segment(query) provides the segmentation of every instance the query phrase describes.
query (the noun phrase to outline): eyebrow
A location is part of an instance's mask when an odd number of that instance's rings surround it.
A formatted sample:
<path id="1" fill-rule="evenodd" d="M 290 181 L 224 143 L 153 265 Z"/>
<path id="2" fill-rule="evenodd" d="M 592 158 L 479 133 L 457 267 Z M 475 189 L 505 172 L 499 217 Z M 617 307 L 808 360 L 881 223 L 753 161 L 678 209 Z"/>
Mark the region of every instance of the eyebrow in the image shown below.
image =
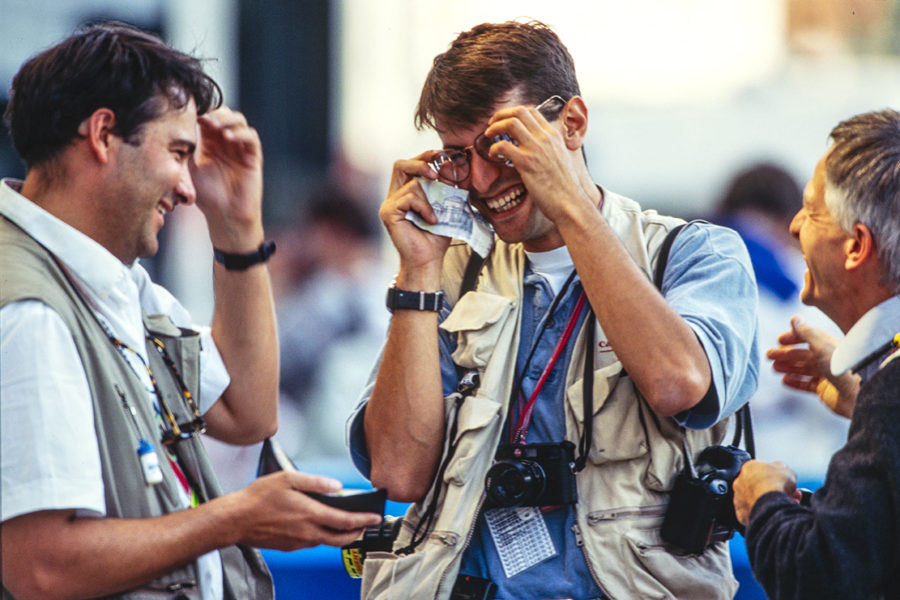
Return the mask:
<path id="1" fill-rule="evenodd" d="M 190 154 L 194 153 L 196 149 L 196 143 L 191 140 L 184 138 L 175 138 L 170 142 L 169 147 L 173 148 L 181 146 L 188 150 Z"/>

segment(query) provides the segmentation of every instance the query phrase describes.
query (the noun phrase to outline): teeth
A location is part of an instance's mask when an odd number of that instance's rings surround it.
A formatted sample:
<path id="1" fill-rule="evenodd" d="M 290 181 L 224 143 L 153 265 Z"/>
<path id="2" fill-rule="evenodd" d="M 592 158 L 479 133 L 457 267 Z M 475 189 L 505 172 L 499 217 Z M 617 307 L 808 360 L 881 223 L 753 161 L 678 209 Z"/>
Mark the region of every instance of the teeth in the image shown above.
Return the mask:
<path id="1" fill-rule="evenodd" d="M 522 199 L 525 193 L 525 188 L 520 188 L 501 197 L 486 201 L 487 207 L 493 212 L 502 212 L 513 208 L 522 202 Z"/>

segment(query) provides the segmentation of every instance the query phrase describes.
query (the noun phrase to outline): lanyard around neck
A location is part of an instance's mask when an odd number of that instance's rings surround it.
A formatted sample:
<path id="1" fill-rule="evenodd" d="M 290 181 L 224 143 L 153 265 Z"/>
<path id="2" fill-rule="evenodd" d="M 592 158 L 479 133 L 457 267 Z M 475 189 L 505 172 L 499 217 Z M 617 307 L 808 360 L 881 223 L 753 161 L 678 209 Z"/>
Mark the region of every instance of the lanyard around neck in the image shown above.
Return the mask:
<path id="1" fill-rule="evenodd" d="M 515 429 L 511 429 L 511 437 L 510 442 L 514 444 L 524 444 L 537 398 L 549 375 L 565 348 L 586 303 L 586 296 L 583 290 L 579 297 L 575 308 L 570 316 L 562 334 L 559 339 L 549 360 L 537 382 L 516 423 Z"/>

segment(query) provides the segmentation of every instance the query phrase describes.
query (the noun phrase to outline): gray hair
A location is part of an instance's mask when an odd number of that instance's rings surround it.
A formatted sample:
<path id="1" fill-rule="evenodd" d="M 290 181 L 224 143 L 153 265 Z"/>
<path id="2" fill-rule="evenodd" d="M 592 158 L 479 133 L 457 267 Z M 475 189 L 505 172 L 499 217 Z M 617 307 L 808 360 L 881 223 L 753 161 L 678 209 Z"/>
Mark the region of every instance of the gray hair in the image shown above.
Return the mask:
<path id="1" fill-rule="evenodd" d="M 879 261 L 882 267 L 882 282 L 895 293 L 900 293 L 900 112 L 886 109 L 858 115 L 841 122 L 831 131 L 832 147 L 826 159 L 826 182 L 838 190 L 840 194 L 826 194 L 827 207 L 843 230 L 850 234 L 857 223 L 866 225 L 872 232 Z"/>

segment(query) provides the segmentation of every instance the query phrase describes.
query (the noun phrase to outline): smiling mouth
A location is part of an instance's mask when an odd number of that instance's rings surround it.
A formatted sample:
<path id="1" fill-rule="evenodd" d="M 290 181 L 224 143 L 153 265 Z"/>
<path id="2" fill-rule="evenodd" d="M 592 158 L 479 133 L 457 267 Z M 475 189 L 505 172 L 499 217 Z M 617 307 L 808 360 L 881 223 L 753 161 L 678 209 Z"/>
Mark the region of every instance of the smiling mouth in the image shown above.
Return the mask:
<path id="1" fill-rule="evenodd" d="M 164 201 L 162 201 L 157 204 L 156 210 L 164 217 L 165 217 L 167 213 L 174 211 L 174 205 L 171 205 Z"/>
<path id="2" fill-rule="evenodd" d="M 491 213 L 501 213 L 510 210 L 522 203 L 526 192 L 525 187 L 519 187 L 501 196 L 489 200 L 485 200 L 485 204 Z"/>

